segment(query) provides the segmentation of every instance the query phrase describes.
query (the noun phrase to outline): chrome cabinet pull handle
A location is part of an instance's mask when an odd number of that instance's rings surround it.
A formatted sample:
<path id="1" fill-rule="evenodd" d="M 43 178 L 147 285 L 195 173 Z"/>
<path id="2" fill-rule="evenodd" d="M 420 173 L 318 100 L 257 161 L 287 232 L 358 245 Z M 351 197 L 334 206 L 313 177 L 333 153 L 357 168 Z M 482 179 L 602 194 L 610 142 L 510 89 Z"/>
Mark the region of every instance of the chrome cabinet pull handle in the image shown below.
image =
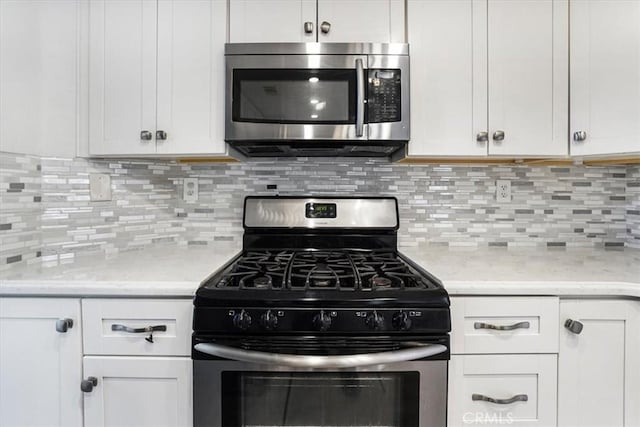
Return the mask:
<path id="1" fill-rule="evenodd" d="M 482 322 L 474 322 L 474 329 L 480 329 L 503 330 L 527 329 L 531 328 L 530 327 L 530 322 L 526 321 L 525 322 L 521 322 L 510 325 L 499 326 Z"/>
<path id="2" fill-rule="evenodd" d="M 476 141 L 479 142 L 487 142 L 488 140 L 488 132 L 482 131 L 484 132 L 479 132 L 476 137 Z"/>
<path id="3" fill-rule="evenodd" d="M 587 135 L 586 131 L 575 131 L 573 135 L 573 140 L 577 142 L 581 142 L 586 140 L 587 136 Z"/>
<path id="4" fill-rule="evenodd" d="M 507 399 L 497 399 L 493 398 L 480 394 L 475 394 L 475 393 L 471 395 L 473 401 L 484 401 L 499 404 L 510 404 L 519 401 L 524 401 L 524 402 L 528 401 L 528 395 L 524 394 L 519 394 Z"/>
<path id="5" fill-rule="evenodd" d="M 86 379 L 81 381 L 81 390 L 84 392 L 92 392 L 93 389 L 98 383 L 97 377 L 90 376 Z"/>
<path id="6" fill-rule="evenodd" d="M 63 318 L 65 319 L 60 319 L 56 321 L 56 323 L 55 327 L 57 332 L 61 333 L 65 333 L 69 330 L 68 329 L 72 328 L 74 323 L 72 319 L 68 318 Z"/>
<path id="7" fill-rule="evenodd" d="M 150 141 L 152 138 L 153 137 L 152 132 L 145 130 L 144 130 L 140 132 L 140 139 L 144 141 Z"/>
<path id="8" fill-rule="evenodd" d="M 156 130 L 156 140 L 166 140 L 167 138 L 167 132 L 162 130 L 158 130 L 157 132 Z"/>
<path id="9" fill-rule="evenodd" d="M 323 21 L 320 26 L 321 30 L 323 34 L 328 34 L 330 30 L 331 26 L 331 25 L 329 22 L 325 21 Z"/>
<path id="10" fill-rule="evenodd" d="M 313 32 L 313 26 L 314 28 L 313 22 L 309 21 L 308 21 L 304 23 L 304 32 L 307 34 L 312 34 Z"/>
<path id="11" fill-rule="evenodd" d="M 130 333 L 149 333 L 149 336 L 144 338 L 148 342 L 153 343 L 153 332 L 158 331 L 167 331 L 167 325 L 162 325 L 150 326 L 139 328 L 134 328 L 128 327 L 124 325 L 118 324 L 111 324 L 111 331 L 118 331 Z"/>
<path id="12" fill-rule="evenodd" d="M 569 319 L 567 319 L 564 324 L 564 327 L 574 334 L 579 334 L 582 332 L 584 325 L 580 322 L 575 320 Z"/>
<path id="13" fill-rule="evenodd" d="M 505 137 L 505 132 L 501 130 L 498 130 L 493 133 L 493 140 L 496 141 L 503 141 Z"/>

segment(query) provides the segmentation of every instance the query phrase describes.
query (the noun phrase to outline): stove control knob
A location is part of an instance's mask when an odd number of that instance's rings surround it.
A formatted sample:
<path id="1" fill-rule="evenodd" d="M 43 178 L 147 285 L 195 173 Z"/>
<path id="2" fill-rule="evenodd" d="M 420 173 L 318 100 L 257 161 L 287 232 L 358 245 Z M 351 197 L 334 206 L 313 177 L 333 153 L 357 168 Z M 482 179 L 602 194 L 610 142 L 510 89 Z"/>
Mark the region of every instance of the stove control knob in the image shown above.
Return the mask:
<path id="1" fill-rule="evenodd" d="M 245 311 L 246 310 L 240 310 L 242 311 L 236 314 L 235 314 L 233 318 L 233 322 L 234 326 L 242 330 L 247 330 L 251 325 L 252 320 L 250 314 Z"/>
<path id="2" fill-rule="evenodd" d="M 260 320 L 261 325 L 267 330 L 273 330 L 277 328 L 278 322 L 278 317 L 270 310 L 268 310 L 268 311 L 261 315 Z"/>
<path id="3" fill-rule="evenodd" d="M 370 330 L 379 330 L 382 328 L 383 324 L 383 317 L 380 315 L 375 311 L 369 313 L 366 318 L 365 321 L 366 324 Z"/>
<path id="4" fill-rule="evenodd" d="M 330 316 L 322 310 L 322 311 L 314 316 L 313 320 L 313 324 L 316 329 L 323 332 L 327 330 L 328 330 L 331 325 L 332 320 Z"/>
<path id="5" fill-rule="evenodd" d="M 392 323 L 393 327 L 397 330 L 405 331 L 411 329 L 412 322 L 407 313 L 403 311 L 401 311 L 394 314 L 392 318 Z"/>

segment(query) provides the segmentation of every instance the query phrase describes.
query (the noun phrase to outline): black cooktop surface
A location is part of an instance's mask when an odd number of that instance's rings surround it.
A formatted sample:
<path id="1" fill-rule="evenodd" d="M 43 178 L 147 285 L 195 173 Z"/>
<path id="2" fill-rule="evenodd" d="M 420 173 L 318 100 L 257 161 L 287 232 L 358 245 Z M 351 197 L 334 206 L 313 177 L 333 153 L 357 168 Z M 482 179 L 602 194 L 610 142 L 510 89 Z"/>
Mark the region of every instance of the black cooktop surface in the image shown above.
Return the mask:
<path id="1" fill-rule="evenodd" d="M 196 304 L 210 305 L 212 301 L 202 301 L 210 298 L 219 301 L 240 300 L 244 302 L 253 300 L 261 304 L 299 303 L 308 305 L 315 301 L 349 304 L 359 301 L 376 301 L 377 305 L 388 303 L 393 304 L 405 302 L 409 304 L 448 306 L 448 299 L 442 285 L 436 278 L 404 258 L 394 250 L 265 250 L 261 251 L 246 251 L 221 271 L 202 284 L 196 295 Z"/>

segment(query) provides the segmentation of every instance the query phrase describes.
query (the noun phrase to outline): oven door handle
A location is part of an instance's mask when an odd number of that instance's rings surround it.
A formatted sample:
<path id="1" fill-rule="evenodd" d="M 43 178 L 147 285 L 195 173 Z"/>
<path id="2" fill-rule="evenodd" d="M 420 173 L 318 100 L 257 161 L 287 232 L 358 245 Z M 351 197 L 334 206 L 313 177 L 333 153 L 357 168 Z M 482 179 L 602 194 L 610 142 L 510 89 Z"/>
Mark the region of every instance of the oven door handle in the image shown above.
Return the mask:
<path id="1" fill-rule="evenodd" d="M 440 344 L 427 344 L 399 350 L 371 353 L 348 355 L 316 356 L 312 355 L 300 355 L 264 352 L 240 349 L 228 346 L 210 343 L 199 343 L 194 346 L 194 350 L 210 355 L 232 360 L 267 365 L 274 365 L 295 368 L 314 368 L 318 369 L 331 368 L 351 368 L 383 364 L 399 363 L 434 356 L 446 352 L 448 347 Z"/>

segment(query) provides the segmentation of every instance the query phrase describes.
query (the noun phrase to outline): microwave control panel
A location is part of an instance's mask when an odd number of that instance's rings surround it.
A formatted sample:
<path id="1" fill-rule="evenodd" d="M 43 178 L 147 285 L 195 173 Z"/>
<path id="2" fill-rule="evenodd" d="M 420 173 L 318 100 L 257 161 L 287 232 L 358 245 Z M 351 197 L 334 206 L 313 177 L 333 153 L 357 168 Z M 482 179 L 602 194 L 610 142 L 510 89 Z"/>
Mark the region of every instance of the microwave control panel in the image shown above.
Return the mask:
<path id="1" fill-rule="evenodd" d="M 392 122 L 401 121 L 401 71 L 398 69 L 368 69 L 368 92 L 367 123 L 373 123 Z"/>

